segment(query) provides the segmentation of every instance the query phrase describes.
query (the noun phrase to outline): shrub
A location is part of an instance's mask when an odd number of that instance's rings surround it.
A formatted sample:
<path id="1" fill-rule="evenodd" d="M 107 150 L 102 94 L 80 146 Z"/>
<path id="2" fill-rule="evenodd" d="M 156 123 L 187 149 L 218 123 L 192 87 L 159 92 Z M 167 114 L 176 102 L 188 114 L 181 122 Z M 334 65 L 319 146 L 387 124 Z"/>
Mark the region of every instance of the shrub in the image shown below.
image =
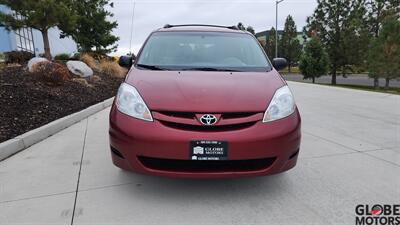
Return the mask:
<path id="1" fill-rule="evenodd" d="M 70 54 L 64 53 L 60 54 L 59 54 L 54 57 L 55 60 L 65 60 L 65 61 L 70 59 Z"/>
<path id="2" fill-rule="evenodd" d="M 87 87 L 89 88 L 94 86 L 90 84 L 89 84 L 87 80 L 83 78 L 73 78 L 72 81 L 77 83 L 83 86 Z"/>
<path id="3" fill-rule="evenodd" d="M 55 85 L 62 85 L 65 81 L 69 80 L 70 76 L 68 68 L 65 65 L 57 63 L 51 62 L 41 62 L 36 64 L 34 68 L 36 77 L 41 80 L 52 84 Z"/>
<path id="4" fill-rule="evenodd" d="M 90 54 L 85 53 L 80 56 L 80 60 L 87 64 L 90 68 L 96 71 L 99 70 L 99 67 L 97 62 L 96 61 Z"/>
<path id="5" fill-rule="evenodd" d="M 5 57 L 6 63 L 15 63 L 22 64 L 27 63 L 30 59 L 34 57 L 34 54 L 30 52 L 22 51 L 10 51 L 12 52 L 7 52 L 5 53 Z"/>
<path id="6" fill-rule="evenodd" d="M 0 62 L 6 61 L 5 60 L 5 55 L 2 53 L 0 53 Z"/>
<path id="7" fill-rule="evenodd" d="M 95 75 L 94 75 L 89 78 L 90 82 L 96 83 L 97 82 L 101 81 L 101 78 L 99 76 Z"/>
<path id="8" fill-rule="evenodd" d="M 300 61 L 299 68 L 304 77 L 302 79 L 312 79 L 312 82 L 315 83 L 315 78 L 325 75 L 328 71 L 329 60 L 328 56 L 321 43 L 319 39 L 313 37 L 306 45 L 302 56 Z"/>
<path id="9" fill-rule="evenodd" d="M 100 64 L 100 66 L 101 72 L 102 72 L 108 75 L 116 77 L 123 77 L 126 75 L 127 71 L 126 69 L 120 66 L 119 65 L 117 62 L 113 61 L 106 60 L 102 60 Z"/>
<path id="10" fill-rule="evenodd" d="M 43 62 L 39 62 L 32 65 L 32 70 L 30 72 L 34 74 L 38 74 L 36 73 L 40 72 L 41 68 L 43 68 L 43 64 L 48 63 L 50 63 L 50 61 L 41 61 Z"/>

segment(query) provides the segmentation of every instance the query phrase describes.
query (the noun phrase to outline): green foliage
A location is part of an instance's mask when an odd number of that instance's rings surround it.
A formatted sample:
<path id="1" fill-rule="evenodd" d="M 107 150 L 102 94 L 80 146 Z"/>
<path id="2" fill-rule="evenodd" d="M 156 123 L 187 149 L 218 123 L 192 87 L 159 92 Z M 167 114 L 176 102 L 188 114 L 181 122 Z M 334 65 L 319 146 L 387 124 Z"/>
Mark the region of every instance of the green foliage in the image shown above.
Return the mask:
<path id="1" fill-rule="evenodd" d="M 5 59 L 6 63 L 15 63 L 22 64 L 27 63 L 30 59 L 34 57 L 34 56 L 31 52 L 21 51 L 12 51 L 10 52 L 6 52 L 5 55 Z"/>
<path id="2" fill-rule="evenodd" d="M 382 77 L 386 79 L 386 87 L 389 87 L 389 80 L 400 76 L 400 21 L 396 17 L 392 17 L 384 21 L 381 31 L 380 31 L 378 36 L 371 41 L 370 49 L 368 56 L 368 65 L 370 76 L 375 77 Z"/>
<path id="3" fill-rule="evenodd" d="M 255 31 L 253 27 L 252 26 L 248 26 L 246 29 L 246 31 L 247 31 L 252 34 L 255 35 Z"/>
<path id="4" fill-rule="evenodd" d="M 237 28 L 240 30 L 246 30 L 246 28 L 242 22 L 240 22 L 237 24 Z"/>
<path id="5" fill-rule="evenodd" d="M 71 54 L 63 53 L 61 54 L 59 54 L 54 57 L 55 60 L 69 60 L 71 58 L 70 55 Z"/>
<path id="6" fill-rule="evenodd" d="M 366 16 L 366 9 L 363 1 L 355 1 L 348 18 L 346 22 L 346 27 L 343 31 L 342 44 L 340 50 L 344 56 L 342 60 L 342 72 L 345 76 L 346 71 L 355 72 L 353 70 L 354 66 L 363 66 L 366 60 L 368 49 L 368 45 L 370 37 L 368 27 L 366 22 L 365 24 Z"/>
<path id="7" fill-rule="evenodd" d="M 385 18 L 393 14 L 399 13 L 399 7 L 400 1 L 396 0 L 367 0 L 365 8 L 366 8 L 366 17 L 365 21 L 366 21 L 365 25 L 366 25 L 369 32 L 368 36 L 371 41 L 371 46 L 374 41 L 378 36 L 384 22 Z M 369 74 L 370 77 L 374 79 L 374 87 L 377 89 L 379 86 L 379 80 L 380 74 L 371 71 Z M 368 67 L 371 68 L 370 64 Z"/>
<path id="8" fill-rule="evenodd" d="M 400 10 L 400 1 L 396 0 L 319 0 L 318 5 L 313 14 L 307 20 L 307 25 L 304 29 L 309 37 L 315 36 L 319 38 L 328 53 L 330 61 L 330 72 L 332 76 L 332 84 L 336 84 L 336 73 L 342 71 L 344 76 L 348 71 L 355 72 L 353 68 L 363 68 L 368 67 L 370 77 L 374 78 L 374 86 L 378 88 L 378 78 L 382 75 L 378 72 L 382 67 L 371 60 L 371 55 L 378 57 L 384 57 L 376 55 L 384 53 L 374 49 L 382 49 L 382 46 L 377 46 L 379 41 L 377 40 L 383 27 L 383 22 L 389 17 L 393 16 L 399 20 Z M 387 86 L 390 79 L 388 77 Z"/>
<path id="9" fill-rule="evenodd" d="M 253 27 L 252 26 L 248 26 L 246 29 L 246 26 L 241 22 L 239 22 L 236 27 L 240 30 L 245 31 L 247 31 L 254 35 L 255 35 L 255 31 Z"/>
<path id="10" fill-rule="evenodd" d="M 338 70 L 346 66 L 349 62 L 348 53 L 346 52 L 351 42 L 345 43 L 345 38 L 349 33 L 354 34 L 352 37 L 352 43 L 359 42 L 358 38 L 362 38 L 361 36 L 363 32 L 359 32 L 359 26 L 355 26 L 360 22 L 358 20 L 363 19 L 360 16 L 361 7 L 363 7 L 364 0 L 319 0 L 318 5 L 313 14 L 313 15 L 307 18 L 307 28 L 306 30 L 309 36 L 317 36 L 325 47 L 329 56 L 330 62 L 330 72 L 332 76 L 332 84 L 336 84 L 336 75 Z M 360 50 L 353 50 L 358 52 Z M 353 22 L 355 25 L 351 25 Z"/>
<path id="11" fill-rule="evenodd" d="M 115 21 L 111 22 L 107 20 L 114 15 L 110 12 L 106 10 L 108 6 L 113 7 L 113 3 L 108 0 L 87 0 L 83 1 L 79 0 L 74 0 L 73 8 L 77 13 L 79 15 L 77 19 L 76 26 L 71 29 L 63 29 L 63 36 L 70 36 L 78 43 L 79 51 L 84 52 L 90 52 L 94 51 L 100 53 L 108 53 L 116 50 L 118 45 L 114 44 L 120 39 L 112 34 L 112 32 L 118 25 Z"/>
<path id="12" fill-rule="evenodd" d="M 275 47 L 276 31 L 274 27 L 273 26 L 270 30 L 266 39 L 266 43 L 264 47 L 265 49 L 265 51 L 270 58 L 274 58 L 275 56 Z"/>
<path id="13" fill-rule="evenodd" d="M 326 74 L 328 70 L 328 56 L 323 47 L 321 43 L 318 39 L 314 37 L 307 43 L 305 47 L 304 52 L 300 60 L 299 68 L 305 79 L 312 79 L 315 84 L 315 78 L 319 77 Z"/>
<path id="14" fill-rule="evenodd" d="M 0 62 L 5 61 L 5 55 L 2 53 L 0 53 Z"/>
<path id="15" fill-rule="evenodd" d="M 301 46 L 299 41 L 297 38 L 297 28 L 293 19 L 291 15 L 288 15 L 286 19 L 283 33 L 281 38 L 280 43 L 281 56 L 287 60 L 288 62 L 288 69 L 290 73 L 291 71 L 291 66 L 298 61 L 301 54 Z"/>
<path id="16" fill-rule="evenodd" d="M 13 30 L 25 27 L 30 27 L 38 30 L 42 33 L 44 44 L 45 54 L 47 58 L 51 59 L 50 48 L 48 37 L 48 30 L 53 27 L 58 27 L 61 29 L 72 29 L 76 19 L 76 15 L 71 6 L 73 5 L 72 0 L 0 0 L 0 4 L 8 6 L 9 8 L 20 16 L 17 17 L 11 14 L 0 12 L 0 25 L 5 27 L 9 30 Z"/>

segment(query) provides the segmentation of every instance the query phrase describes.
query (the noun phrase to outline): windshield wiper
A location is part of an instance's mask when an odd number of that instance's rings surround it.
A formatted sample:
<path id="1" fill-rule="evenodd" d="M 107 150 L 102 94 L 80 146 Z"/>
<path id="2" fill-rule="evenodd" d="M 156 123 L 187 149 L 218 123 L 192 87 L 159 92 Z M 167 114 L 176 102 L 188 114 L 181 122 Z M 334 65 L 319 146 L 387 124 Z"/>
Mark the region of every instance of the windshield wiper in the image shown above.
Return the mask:
<path id="1" fill-rule="evenodd" d="M 137 64 L 137 66 L 143 68 L 153 70 L 167 70 L 158 66 L 152 65 L 141 64 Z"/>
<path id="2" fill-rule="evenodd" d="M 234 72 L 241 72 L 238 70 L 236 70 L 224 68 L 220 68 L 206 67 L 198 67 L 194 68 L 186 68 L 181 70 L 191 70 L 206 71 L 219 71 Z"/>

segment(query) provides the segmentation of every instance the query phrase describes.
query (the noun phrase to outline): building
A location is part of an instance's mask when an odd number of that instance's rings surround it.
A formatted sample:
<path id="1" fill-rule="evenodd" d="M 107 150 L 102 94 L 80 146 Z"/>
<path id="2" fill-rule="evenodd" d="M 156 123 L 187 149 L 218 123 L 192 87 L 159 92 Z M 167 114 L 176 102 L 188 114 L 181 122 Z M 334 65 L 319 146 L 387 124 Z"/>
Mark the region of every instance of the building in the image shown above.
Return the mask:
<path id="1" fill-rule="evenodd" d="M 261 43 L 265 44 L 266 43 L 266 39 L 268 38 L 270 30 L 266 30 L 266 31 L 259 32 L 255 34 L 256 37 L 260 42 Z M 297 38 L 302 46 L 305 41 L 303 37 L 303 33 L 301 32 L 297 32 Z M 283 30 L 278 30 L 278 34 L 279 38 L 282 36 Z"/>
<path id="2" fill-rule="evenodd" d="M 42 35 L 39 31 L 34 29 L 28 28 L 24 28 L 19 30 L 13 31 L 7 31 L 4 27 L 0 27 L 0 52 L 19 51 L 28 51 L 33 53 L 37 55 L 44 53 L 44 47 Z M 54 56 L 58 54 L 65 53 L 72 53 L 77 52 L 77 44 L 70 38 L 60 38 L 60 30 L 56 28 L 49 29 L 49 37 L 51 53 Z M 11 13 L 10 9 L 3 5 L 0 5 L 0 12 Z"/>

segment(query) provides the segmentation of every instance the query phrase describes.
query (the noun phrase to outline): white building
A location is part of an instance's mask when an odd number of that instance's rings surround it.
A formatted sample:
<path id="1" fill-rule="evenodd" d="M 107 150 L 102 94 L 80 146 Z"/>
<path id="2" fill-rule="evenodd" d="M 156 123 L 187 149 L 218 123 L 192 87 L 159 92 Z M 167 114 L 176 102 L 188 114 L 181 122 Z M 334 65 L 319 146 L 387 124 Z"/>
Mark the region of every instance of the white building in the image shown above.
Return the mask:
<path id="1" fill-rule="evenodd" d="M 44 47 L 42 35 L 40 31 L 33 29 L 29 28 L 25 28 L 15 31 L 8 32 L 4 27 L 0 27 L 0 52 L 5 52 L 17 50 L 29 51 L 37 55 L 44 53 Z M 49 29 L 49 39 L 51 52 L 52 56 L 63 53 L 72 53 L 77 52 L 77 44 L 70 38 L 60 38 L 60 30 L 56 28 Z M 11 10 L 4 5 L 0 5 L 0 12 L 11 12 Z"/>

